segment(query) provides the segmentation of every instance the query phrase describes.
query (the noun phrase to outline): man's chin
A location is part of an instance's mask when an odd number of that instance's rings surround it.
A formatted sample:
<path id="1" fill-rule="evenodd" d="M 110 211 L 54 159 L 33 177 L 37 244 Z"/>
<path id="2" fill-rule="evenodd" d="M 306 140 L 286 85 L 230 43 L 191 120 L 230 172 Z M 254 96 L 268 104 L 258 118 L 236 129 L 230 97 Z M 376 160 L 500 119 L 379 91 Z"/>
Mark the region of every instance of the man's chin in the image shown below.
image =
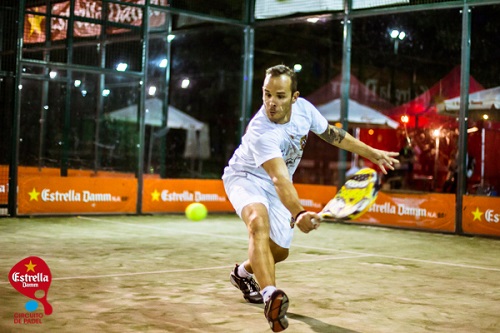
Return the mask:
<path id="1" fill-rule="evenodd" d="M 268 119 L 273 122 L 278 123 L 279 119 L 277 116 L 277 114 L 271 114 L 273 113 L 269 114 L 268 115 Z"/>

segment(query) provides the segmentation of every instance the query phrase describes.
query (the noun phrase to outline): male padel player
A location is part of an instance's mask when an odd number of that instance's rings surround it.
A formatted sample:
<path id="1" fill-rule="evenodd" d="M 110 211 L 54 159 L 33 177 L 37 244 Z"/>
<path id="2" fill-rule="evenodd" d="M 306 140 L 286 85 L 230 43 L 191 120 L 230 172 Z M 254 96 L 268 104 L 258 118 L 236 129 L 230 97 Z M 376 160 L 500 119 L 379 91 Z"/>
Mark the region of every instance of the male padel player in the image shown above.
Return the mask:
<path id="1" fill-rule="evenodd" d="M 363 156 L 378 166 L 386 174 L 386 168 L 393 169 L 398 153 L 375 149 L 356 139 L 345 131 L 330 124 L 312 104 L 299 96 L 296 73 L 285 65 L 277 65 L 266 70 L 266 74 L 263 85 L 263 105 L 250 122 L 241 143 L 230 160 L 222 177 L 227 194 L 236 212 L 246 224 L 249 236 L 248 259 L 237 265 L 230 275 L 231 283 L 243 292 L 243 298 L 252 303 L 265 303 L 265 316 L 273 332 L 279 332 L 289 327 L 286 315 L 289 303 L 288 298 L 284 291 L 277 289 L 275 281 L 275 264 L 287 258 L 295 225 L 305 234 L 320 226 L 312 222 L 320 219 L 317 213 L 305 210 L 292 183 L 292 177 L 301 159 L 309 131 L 313 132 L 325 141 L 335 146 Z"/>

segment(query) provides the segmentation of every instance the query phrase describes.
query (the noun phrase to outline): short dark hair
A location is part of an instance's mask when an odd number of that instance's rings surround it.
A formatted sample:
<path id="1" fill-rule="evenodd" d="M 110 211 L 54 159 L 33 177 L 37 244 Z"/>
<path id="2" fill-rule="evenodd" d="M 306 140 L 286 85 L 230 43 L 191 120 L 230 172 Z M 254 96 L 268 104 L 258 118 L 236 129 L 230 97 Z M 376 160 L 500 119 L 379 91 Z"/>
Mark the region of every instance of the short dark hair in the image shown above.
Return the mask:
<path id="1" fill-rule="evenodd" d="M 292 94 L 296 92 L 298 88 L 298 81 L 296 73 L 293 70 L 286 66 L 282 64 L 278 65 L 276 65 L 271 67 L 266 70 L 266 76 L 271 74 L 271 77 L 276 77 L 282 75 L 286 75 L 290 77 L 291 81 L 291 90 Z"/>

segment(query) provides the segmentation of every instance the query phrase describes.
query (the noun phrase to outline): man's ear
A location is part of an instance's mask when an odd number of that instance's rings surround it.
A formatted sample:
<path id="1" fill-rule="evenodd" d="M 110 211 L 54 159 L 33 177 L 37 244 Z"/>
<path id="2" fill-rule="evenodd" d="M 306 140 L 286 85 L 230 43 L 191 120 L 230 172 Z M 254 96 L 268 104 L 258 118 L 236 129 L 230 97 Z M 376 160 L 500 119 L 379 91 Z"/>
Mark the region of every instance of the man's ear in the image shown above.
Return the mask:
<path id="1" fill-rule="evenodd" d="M 294 93 L 292 97 L 292 103 L 295 103 L 300 95 L 300 93 L 301 92 L 298 91 L 294 92 Z"/>

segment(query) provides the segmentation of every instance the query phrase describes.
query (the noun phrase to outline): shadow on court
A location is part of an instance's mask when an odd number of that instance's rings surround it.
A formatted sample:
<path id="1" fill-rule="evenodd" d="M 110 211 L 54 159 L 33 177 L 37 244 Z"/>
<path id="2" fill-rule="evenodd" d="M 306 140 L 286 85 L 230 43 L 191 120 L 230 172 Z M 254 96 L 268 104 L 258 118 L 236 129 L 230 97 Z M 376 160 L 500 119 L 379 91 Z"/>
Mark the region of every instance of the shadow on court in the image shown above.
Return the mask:
<path id="1" fill-rule="evenodd" d="M 312 332 L 321 332 L 342 333 L 358 333 L 358 331 L 355 331 L 329 324 L 315 318 L 298 314 L 293 314 L 295 313 L 288 312 L 288 318 L 291 320 L 295 320 L 300 321 L 306 324 L 311 328 Z"/>
<path id="2" fill-rule="evenodd" d="M 229 283 L 229 274 L 235 263 L 243 262 L 247 254 L 247 237 L 245 225 L 235 215 L 211 215 L 202 222 L 189 222 L 181 215 L 158 216 L 112 216 L 0 219 L 2 246 L 0 255 L 0 298 L 2 304 L 0 314 L 0 332 L 271 332 L 263 314 L 263 306 L 246 303 L 239 291 Z M 286 291 L 290 300 L 288 333 L 326 332 L 330 333 L 425 332 L 500 332 L 500 240 L 328 223 L 307 235 L 296 230 L 289 259 L 277 265 L 277 286 Z M 50 268 L 53 278 L 47 298 L 53 307 L 53 314 L 44 316 L 41 303 L 32 313 L 24 308 L 30 299 L 17 292 L 8 281 L 9 270 L 18 262 L 29 256 L 39 256 Z M 15 321 L 26 316 L 37 316 L 41 322 L 30 324 Z"/>

